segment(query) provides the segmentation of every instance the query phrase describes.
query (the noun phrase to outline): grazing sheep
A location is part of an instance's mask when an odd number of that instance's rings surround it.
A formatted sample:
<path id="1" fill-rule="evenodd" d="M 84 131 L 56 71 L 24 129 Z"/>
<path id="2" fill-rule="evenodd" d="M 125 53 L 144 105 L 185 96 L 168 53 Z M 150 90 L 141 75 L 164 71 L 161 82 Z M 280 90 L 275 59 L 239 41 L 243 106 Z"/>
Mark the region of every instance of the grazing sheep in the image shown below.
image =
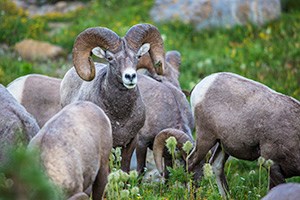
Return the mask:
<path id="1" fill-rule="evenodd" d="M 253 161 L 261 156 L 267 160 L 270 159 L 275 163 L 271 166 L 270 173 L 270 182 L 269 189 L 285 181 L 285 177 L 300 176 L 300 102 L 288 96 L 276 92 L 272 90 L 264 85 L 235 74 L 223 72 L 211 75 L 205 78 L 199 83 L 195 87 L 191 95 L 191 104 L 195 119 L 196 135 L 196 146 L 190 155 L 190 161 L 189 170 L 195 171 L 194 167 L 199 164 L 214 145 L 219 144 L 212 158 L 212 164 L 216 177 L 219 190 L 224 198 L 229 191 L 224 172 L 224 165 L 229 155 L 241 159 Z"/>
<path id="2" fill-rule="evenodd" d="M 8 91 L 16 98 L 18 102 L 22 104 L 26 109 L 26 110 L 34 116 L 38 123 L 41 128 L 54 114 L 55 114 L 61 109 L 60 102 L 60 87 L 61 79 L 51 77 L 43 75 L 35 74 L 28 74 L 30 75 L 23 76 L 18 78 L 12 82 L 7 86 Z"/>
<path id="3" fill-rule="evenodd" d="M 67 72 L 61 83 L 61 105 L 65 106 L 72 102 L 79 100 L 85 100 L 90 101 L 101 107 L 111 120 L 113 133 L 113 147 L 122 146 L 122 169 L 129 172 L 131 155 L 135 147 L 135 138 L 139 130 L 143 127 L 145 119 L 145 107 L 141 97 L 137 81 L 136 67 L 140 57 L 149 51 L 153 63 L 164 68 L 164 56 L 163 41 L 157 28 L 149 24 L 139 24 L 134 26 L 126 33 L 125 37 L 121 38 L 114 32 L 106 28 L 100 27 L 87 29 L 77 36 L 73 49 L 73 57 L 74 67 Z M 94 54 L 106 58 L 107 64 L 94 63 L 90 56 L 92 50 Z"/>
<path id="4" fill-rule="evenodd" d="M 146 162 L 147 148 L 153 149 L 156 154 L 156 147 L 153 146 L 154 140 L 157 135 L 161 134 L 161 135 L 175 136 L 177 139 L 182 138 L 188 138 L 192 141 L 192 131 L 194 127 L 194 122 L 189 103 L 186 98 L 179 85 L 178 79 L 179 74 L 180 56 L 178 52 L 173 51 L 166 54 L 166 59 L 165 72 L 174 72 L 172 73 L 164 73 L 160 82 L 154 80 L 146 76 L 140 76 L 138 85 L 146 108 L 146 119 L 143 127 L 138 134 L 136 151 L 137 159 L 137 170 L 140 174 L 144 172 Z M 168 173 L 166 167 L 172 165 L 171 155 L 167 152 L 166 148 L 163 152 L 164 146 L 164 141 L 163 146 L 158 154 L 165 158 L 165 174 L 167 177 Z M 166 139 L 166 137 L 164 136 L 158 140 Z M 163 170 L 159 168 L 159 170 L 162 174 Z M 178 62 L 168 62 L 175 60 Z M 171 75 L 178 74 L 175 76 Z M 177 82 L 178 84 L 173 84 Z"/>
<path id="5" fill-rule="evenodd" d="M 163 70 L 160 66 L 157 67 L 153 65 L 150 55 L 148 53 L 141 57 L 140 61 L 138 62 L 137 69 L 146 69 L 147 71 L 143 73 L 161 82 L 164 81 L 168 81 L 172 83 L 175 87 L 180 88 L 180 84 L 178 79 L 179 77 L 179 69 L 181 62 L 181 56 L 179 52 L 175 50 L 171 51 L 166 52 L 165 66 Z"/>
<path id="6" fill-rule="evenodd" d="M 15 99 L 7 90 L 4 86 L 0 84 L 0 125 L 0 164 L 5 159 L 6 155 L 6 150 L 19 142 L 24 143 L 22 144 L 27 145 L 32 137 L 39 131 L 39 127 L 36 121 L 26 110 L 23 106 L 18 103 Z"/>
<path id="7" fill-rule="evenodd" d="M 101 108 L 90 102 L 84 101 L 78 101 L 65 107 L 50 119 L 33 139 L 29 142 L 29 148 L 38 148 L 40 153 L 40 159 L 46 173 L 52 181 L 63 189 L 66 193 L 68 198 L 75 199 L 85 198 L 88 199 L 90 198 L 83 192 L 92 185 L 92 195 L 93 199 L 101 199 L 103 194 L 109 172 L 109 157 L 112 146 L 112 133 L 110 121 Z"/>
<path id="8" fill-rule="evenodd" d="M 262 200 L 299 200 L 300 196 L 300 184 L 298 183 L 284 183 L 286 184 L 281 184 L 271 189 L 268 193 Z"/>

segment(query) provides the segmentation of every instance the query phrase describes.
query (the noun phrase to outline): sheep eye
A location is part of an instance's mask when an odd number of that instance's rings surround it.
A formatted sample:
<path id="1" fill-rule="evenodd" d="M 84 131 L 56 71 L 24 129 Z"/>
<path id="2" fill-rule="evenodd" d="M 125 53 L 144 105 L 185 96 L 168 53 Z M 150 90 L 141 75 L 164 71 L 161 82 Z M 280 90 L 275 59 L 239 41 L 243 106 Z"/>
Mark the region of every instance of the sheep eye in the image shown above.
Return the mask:
<path id="1" fill-rule="evenodd" d="M 109 61 L 112 61 L 113 59 L 113 57 L 109 56 L 108 56 L 105 58 Z"/>

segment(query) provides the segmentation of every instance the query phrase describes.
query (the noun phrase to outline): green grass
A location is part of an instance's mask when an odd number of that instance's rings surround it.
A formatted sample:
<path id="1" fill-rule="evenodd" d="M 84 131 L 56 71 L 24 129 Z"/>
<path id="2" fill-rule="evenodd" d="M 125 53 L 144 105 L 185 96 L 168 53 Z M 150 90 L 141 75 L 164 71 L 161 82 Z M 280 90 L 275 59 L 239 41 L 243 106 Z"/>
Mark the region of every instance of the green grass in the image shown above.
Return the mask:
<path id="1" fill-rule="evenodd" d="M 64 15 L 56 13 L 51 13 L 45 16 L 29 18 L 27 13 L 17 8 L 8 0 L 2 0 L 0 4 L 0 42 L 9 45 L 9 49 L 0 50 L 0 83 L 6 85 L 17 77 L 31 73 L 40 73 L 58 77 L 62 77 L 71 66 L 71 61 L 66 57 L 57 60 L 37 61 L 24 61 L 13 50 L 13 45 L 25 38 L 30 38 L 47 41 L 62 46 L 67 52 L 71 53 L 73 43 L 75 38 L 80 32 L 89 27 L 100 26 L 107 27 L 114 31 L 122 37 L 130 27 L 138 23 L 151 23 L 158 27 L 161 33 L 165 38 L 165 50 L 171 50 L 175 49 L 181 52 L 182 60 L 180 82 L 183 89 L 190 90 L 204 77 L 214 72 L 225 71 L 233 72 L 263 83 L 275 90 L 300 100 L 300 9 L 291 9 L 287 12 L 283 13 L 280 19 L 260 27 L 250 24 L 229 29 L 220 29 L 197 31 L 190 26 L 179 22 L 155 24 L 150 18 L 149 13 L 154 1 L 141 1 L 137 2 L 132 0 L 122 1 L 112 0 L 108 1 L 100 0 L 91 0 L 87 7 Z M 267 185 L 267 170 L 262 170 L 261 186 L 259 188 L 259 168 L 256 162 L 241 161 L 233 159 L 226 164 L 226 172 L 230 186 L 232 199 L 258 199 L 266 193 Z M 173 182 L 169 184 L 149 183 L 138 185 L 142 199 L 177 199 L 180 194 L 187 195 L 186 188 Z M 200 188 L 196 188 L 199 197 L 206 199 L 220 199 L 214 179 L 212 188 L 208 180 L 203 180 Z M 52 22 L 64 22 L 70 26 L 60 28 L 53 33 L 49 25 Z M 288 179 L 288 181 L 300 182 L 300 177 Z"/>

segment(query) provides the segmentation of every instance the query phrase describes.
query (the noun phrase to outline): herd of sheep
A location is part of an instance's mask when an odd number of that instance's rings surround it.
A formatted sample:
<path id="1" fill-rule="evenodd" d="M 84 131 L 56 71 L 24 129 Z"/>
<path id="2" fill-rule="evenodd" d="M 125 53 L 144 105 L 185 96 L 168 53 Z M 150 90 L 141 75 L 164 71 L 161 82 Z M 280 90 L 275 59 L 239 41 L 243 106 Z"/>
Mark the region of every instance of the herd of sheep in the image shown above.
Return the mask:
<path id="1" fill-rule="evenodd" d="M 157 168 L 162 175 L 168 176 L 167 166 L 172 166 L 172 157 L 164 147 L 166 138 L 173 136 L 177 139 L 179 149 L 185 141 L 190 141 L 195 147 L 188 157 L 188 170 L 194 173 L 194 180 L 200 180 L 206 154 L 211 150 L 214 150 L 210 160 L 215 174 L 220 194 L 226 199 L 229 189 L 224 172 L 224 166 L 229 156 L 247 160 L 255 160 L 261 156 L 274 162 L 270 169 L 270 182 L 269 189 L 273 188 L 264 199 L 282 199 L 286 196 L 295 199 L 300 196 L 300 184 L 294 183 L 284 184 L 286 178 L 300 175 L 300 102 L 288 96 L 276 92 L 264 85 L 232 73 L 220 72 L 206 77 L 195 86 L 191 93 L 189 102 L 178 81 L 181 58 L 178 51 L 165 52 L 162 38 L 158 29 L 151 24 L 137 24 L 129 29 L 124 37 L 120 37 L 113 31 L 104 27 L 88 28 L 78 35 L 74 43 L 73 52 L 73 67 L 60 79 L 42 75 L 32 74 L 18 78 L 6 87 L 0 86 L 1 103 L 0 108 L 0 162 L 6 158 L 5 149 L 13 144 L 19 139 L 31 148 L 38 148 L 41 161 L 46 173 L 51 180 L 65 191 L 68 199 L 89 199 L 90 194 L 95 199 L 102 199 L 109 172 L 109 155 L 113 147 L 122 147 L 121 169 L 128 173 L 133 152 L 135 149 L 137 158 L 137 171 L 141 176 L 144 172 L 148 147 L 153 150 Z M 94 63 L 91 54 L 103 59 L 104 63 Z M 195 127 L 196 139 L 191 135 Z"/>

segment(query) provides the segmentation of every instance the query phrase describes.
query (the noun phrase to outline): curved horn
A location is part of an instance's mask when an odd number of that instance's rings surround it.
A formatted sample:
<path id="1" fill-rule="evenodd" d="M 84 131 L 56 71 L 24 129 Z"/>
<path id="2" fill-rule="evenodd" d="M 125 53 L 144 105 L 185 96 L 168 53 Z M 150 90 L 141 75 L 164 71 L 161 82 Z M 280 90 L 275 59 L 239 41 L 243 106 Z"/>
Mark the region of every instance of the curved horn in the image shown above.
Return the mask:
<path id="1" fill-rule="evenodd" d="M 77 37 L 74 43 L 73 50 L 73 63 L 78 74 L 83 80 L 90 81 L 94 79 L 95 75 L 95 68 L 93 60 L 90 56 L 92 49 L 99 46 L 104 49 L 108 49 L 110 51 L 114 53 L 119 50 L 121 42 L 121 38 L 114 32 L 109 29 L 102 27 L 95 27 L 93 28 L 89 28 L 80 33 Z"/>
<path id="2" fill-rule="evenodd" d="M 166 140 L 170 137 L 173 136 L 176 138 L 177 142 L 177 148 L 181 149 L 183 145 L 185 142 L 189 141 L 192 143 L 194 143 L 194 141 L 186 134 L 182 131 L 178 130 L 179 129 L 167 128 L 169 129 L 165 129 L 159 132 L 155 138 L 153 146 L 153 150 L 154 158 L 156 165 L 157 168 L 160 174 L 164 173 L 163 172 L 163 167 L 162 163 L 163 153 L 165 145 Z"/>
<path id="3" fill-rule="evenodd" d="M 124 38 L 128 43 L 129 46 L 136 51 L 139 49 L 142 44 L 146 43 L 150 43 L 150 48 L 149 52 L 154 66 L 155 66 L 157 74 L 162 75 L 163 75 L 165 67 L 165 54 L 164 49 L 163 40 L 158 29 L 154 26 L 150 24 L 137 24 L 129 29 Z"/>

